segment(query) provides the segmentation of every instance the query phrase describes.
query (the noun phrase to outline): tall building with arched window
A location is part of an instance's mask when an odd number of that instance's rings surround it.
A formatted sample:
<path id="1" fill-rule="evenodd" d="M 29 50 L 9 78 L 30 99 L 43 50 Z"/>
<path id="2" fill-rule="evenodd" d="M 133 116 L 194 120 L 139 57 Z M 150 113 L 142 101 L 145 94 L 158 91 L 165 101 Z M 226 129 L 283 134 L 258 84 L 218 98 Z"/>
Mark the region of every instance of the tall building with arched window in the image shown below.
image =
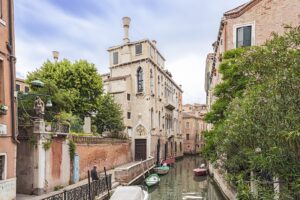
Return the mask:
<path id="1" fill-rule="evenodd" d="M 128 36 L 130 22 L 130 18 L 124 16 L 123 21 L 124 33 L 123 44 L 111 47 L 108 50 L 110 58 L 110 73 L 102 75 L 105 91 L 113 95 L 115 100 L 121 105 L 124 115 L 125 133 L 132 141 L 132 155 L 135 160 L 145 159 L 151 157 L 155 157 L 156 161 L 159 162 L 167 158 L 182 156 L 184 152 L 180 146 L 182 142 L 181 128 L 180 127 L 182 103 L 182 88 L 172 79 L 172 75 L 164 66 L 164 58 L 157 48 L 156 41 L 151 41 L 147 39 L 131 42 Z"/>

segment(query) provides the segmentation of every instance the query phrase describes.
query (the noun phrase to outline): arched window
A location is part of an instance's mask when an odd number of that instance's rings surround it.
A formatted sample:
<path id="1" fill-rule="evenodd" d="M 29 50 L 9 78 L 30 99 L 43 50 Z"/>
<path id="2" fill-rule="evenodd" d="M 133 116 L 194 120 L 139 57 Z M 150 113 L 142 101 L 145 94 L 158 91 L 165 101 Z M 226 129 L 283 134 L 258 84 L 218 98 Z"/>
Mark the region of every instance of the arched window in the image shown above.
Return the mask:
<path id="1" fill-rule="evenodd" d="M 143 70 L 140 66 L 137 71 L 137 88 L 138 92 L 143 92 L 144 87 L 143 86 Z"/>

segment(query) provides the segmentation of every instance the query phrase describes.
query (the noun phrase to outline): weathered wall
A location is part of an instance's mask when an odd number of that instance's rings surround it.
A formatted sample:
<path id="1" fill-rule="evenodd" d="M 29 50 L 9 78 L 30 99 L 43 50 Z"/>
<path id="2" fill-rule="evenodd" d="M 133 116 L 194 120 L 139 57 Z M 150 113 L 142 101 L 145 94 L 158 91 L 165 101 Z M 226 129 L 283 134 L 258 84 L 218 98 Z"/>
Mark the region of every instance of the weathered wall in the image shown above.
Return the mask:
<path id="1" fill-rule="evenodd" d="M 114 168 L 118 166 L 132 161 L 131 148 L 131 143 L 128 141 L 118 141 L 111 139 L 99 144 L 77 144 L 77 148 L 76 152 L 79 156 L 80 179 L 87 178 L 87 171 L 92 169 L 93 166 L 96 165 L 99 171 L 103 171 L 104 167 L 108 170 Z"/>
<path id="2" fill-rule="evenodd" d="M 46 182 L 45 186 L 46 192 L 53 191 L 55 186 L 65 186 L 69 185 L 70 181 L 71 168 L 70 161 L 70 157 L 68 147 L 68 140 L 66 140 L 62 137 L 55 137 L 52 142 L 51 147 L 47 152 L 46 150 Z"/>

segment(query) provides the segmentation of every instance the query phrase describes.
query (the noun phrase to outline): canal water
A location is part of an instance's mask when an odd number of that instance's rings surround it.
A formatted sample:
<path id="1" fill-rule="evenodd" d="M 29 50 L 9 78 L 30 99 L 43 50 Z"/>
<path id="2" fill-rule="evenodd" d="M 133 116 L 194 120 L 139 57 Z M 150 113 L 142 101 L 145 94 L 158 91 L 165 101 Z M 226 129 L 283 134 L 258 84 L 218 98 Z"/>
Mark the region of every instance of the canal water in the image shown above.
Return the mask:
<path id="1" fill-rule="evenodd" d="M 176 162 L 175 166 L 171 168 L 168 174 L 160 177 L 161 179 L 160 184 L 149 189 L 151 196 L 151 200 L 198 200 L 225 200 L 221 193 L 216 185 L 213 180 L 208 177 L 195 177 L 193 173 L 193 169 L 199 166 L 204 161 L 198 156 L 189 156 L 182 159 Z"/>

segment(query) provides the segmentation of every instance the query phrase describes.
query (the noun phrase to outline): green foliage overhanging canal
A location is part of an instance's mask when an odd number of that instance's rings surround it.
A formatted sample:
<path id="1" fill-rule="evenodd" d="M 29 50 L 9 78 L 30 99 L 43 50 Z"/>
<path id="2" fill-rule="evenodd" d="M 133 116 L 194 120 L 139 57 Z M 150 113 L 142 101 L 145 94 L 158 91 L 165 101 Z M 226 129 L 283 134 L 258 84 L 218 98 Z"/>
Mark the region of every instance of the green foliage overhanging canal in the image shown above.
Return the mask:
<path id="1" fill-rule="evenodd" d="M 64 58 L 64 60 L 57 62 L 46 61 L 40 68 L 33 72 L 28 74 L 26 82 L 29 83 L 34 80 L 39 80 L 45 83 L 44 88 L 37 88 L 31 87 L 31 93 L 40 94 L 49 94 L 52 100 L 53 107 L 45 109 L 45 120 L 49 122 L 58 122 L 58 123 L 70 125 L 72 132 L 82 132 L 83 117 L 92 115 L 89 113 L 93 112 L 97 115 L 92 116 L 93 130 L 98 133 L 102 133 L 104 130 L 109 131 L 115 136 L 118 137 L 119 132 L 123 131 L 124 127 L 122 117 L 122 111 L 120 107 L 109 94 L 104 94 L 101 77 L 94 65 L 84 60 L 76 61 L 73 63 Z M 26 98 L 24 94 L 24 99 L 20 103 L 19 119 L 21 124 L 26 124 L 31 118 L 29 117 L 34 115 L 33 106 L 34 99 Z M 47 99 L 42 97 L 45 103 Z"/>
<path id="2" fill-rule="evenodd" d="M 238 199 L 274 199 L 273 183 L 275 176 L 280 182 L 280 193 L 279 198 L 286 200 L 300 198 L 300 27 L 295 28 L 289 28 L 287 32 L 281 36 L 274 34 L 271 40 L 267 41 L 264 45 L 232 50 L 225 53 L 219 70 L 222 75 L 223 82 L 216 86 L 214 92 L 218 99 L 214 103 L 211 110 L 205 117 L 206 121 L 213 124 L 214 128 L 205 134 L 206 144 L 203 154 L 211 161 L 220 165 L 227 173 L 227 178 L 230 184 L 238 190 Z M 256 196 L 250 192 L 250 172 L 254 172 L 255 178 L 258 182 L 258 195 Z"/>

